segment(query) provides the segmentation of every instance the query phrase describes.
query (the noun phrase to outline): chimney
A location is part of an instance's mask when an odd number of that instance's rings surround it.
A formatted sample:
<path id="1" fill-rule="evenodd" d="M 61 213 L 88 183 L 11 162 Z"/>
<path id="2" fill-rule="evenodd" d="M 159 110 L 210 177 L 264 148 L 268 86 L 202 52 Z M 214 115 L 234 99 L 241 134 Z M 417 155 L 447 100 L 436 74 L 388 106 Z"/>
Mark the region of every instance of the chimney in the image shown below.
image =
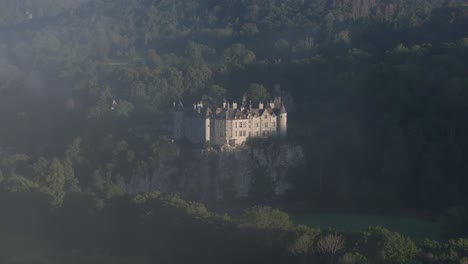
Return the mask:
<path id="1" fill-rule="evenodd" d="M 223 109 L 226 109 L 227 107 L 226 99 L 224 99 L 223 102 Z"/>
<path id="2" fill-rule="evenodd" d="M 235 101 L 233 101 L 233 109 L 238 109 L 237 106 L 237 102 Z"/>
<path id="3" fill-rule="evenodd" d="M 249 101 L 249 110 L 252 111 L 252 101 Z"/>
<path id="4" fill-rule="evenodd" d="M 259 110 L 260 110 L 264 109 L 264 105 L 263 102 L 259 102 Z"/>

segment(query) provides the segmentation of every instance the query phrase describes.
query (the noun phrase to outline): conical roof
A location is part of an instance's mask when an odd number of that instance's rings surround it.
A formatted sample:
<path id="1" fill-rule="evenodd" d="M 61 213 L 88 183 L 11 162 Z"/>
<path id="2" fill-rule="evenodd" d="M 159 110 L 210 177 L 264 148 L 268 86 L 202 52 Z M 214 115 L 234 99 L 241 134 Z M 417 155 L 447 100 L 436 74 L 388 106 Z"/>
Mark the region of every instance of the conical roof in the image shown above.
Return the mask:
<path id="1" fill-rule="evenodd" d="M 284 105 L 283 103 L 280 109 L 280 114 L 282 114 L 287 113 L 286 109 Z"/>

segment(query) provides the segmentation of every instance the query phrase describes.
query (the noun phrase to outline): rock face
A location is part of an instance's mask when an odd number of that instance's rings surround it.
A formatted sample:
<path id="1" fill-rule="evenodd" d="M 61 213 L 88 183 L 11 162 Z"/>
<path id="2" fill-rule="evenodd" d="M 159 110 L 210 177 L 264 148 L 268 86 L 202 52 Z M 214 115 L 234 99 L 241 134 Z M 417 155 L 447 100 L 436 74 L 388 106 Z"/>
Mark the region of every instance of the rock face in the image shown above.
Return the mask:
<path id="1" fill-rule="evenodd" d="M 158 191 L 178 194 L 184 198 L 209 201 L 248 197 L 255 177 L 262 177 L 272 183 L 271 188 L 275 195 L 281 195 L 291 188 L 287 175 L 290 170 L 302 164 L 303 160 L 303 152 L 300 146 L 283 143 L 264 143 L 249 147 L 223 147 L 219 150 L 185 150 L 180 152 L 175 159 L 161 160 L 159 165 L 152 175 L 140 176 L 133 176 L 127 184 L 127 192 L 132 193 L 151 191 Z"/>

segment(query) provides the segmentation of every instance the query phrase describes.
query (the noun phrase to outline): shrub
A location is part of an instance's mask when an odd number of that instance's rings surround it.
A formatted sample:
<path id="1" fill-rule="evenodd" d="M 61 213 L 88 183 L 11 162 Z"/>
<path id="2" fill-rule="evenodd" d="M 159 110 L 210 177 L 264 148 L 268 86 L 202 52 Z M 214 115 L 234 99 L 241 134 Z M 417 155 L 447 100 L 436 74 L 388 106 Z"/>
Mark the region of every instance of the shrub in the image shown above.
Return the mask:
<path id="1" fill-rule="evenodd" d="M 364 253 L 372 262 L 384 263 L 401 264 L 410 262 L 414 260 L 416 256 L 417 250 L 415 243 L 410 239 L 395 232 L 393 232 L 381 227 L 370 227 L 362 232 L 356 244 L 357 253 L 358 252 Z"/>
<path id="2" fill-rule="evenodd" d="M 290 227 L 291 223 L 288 214 L 277 209 L 267 206 L 255 206 L 245 210 L 240 220 L 241 226 L 251 227 L 261 229 L 286 229 Z"/>
<path id="3" fill-rule="evenodd" d="M 358 253 L 347 253 L 343 255 L 338 261 L 339 264 L 366 264 L 367 262 L 367 258 L 364 256 Z"/>

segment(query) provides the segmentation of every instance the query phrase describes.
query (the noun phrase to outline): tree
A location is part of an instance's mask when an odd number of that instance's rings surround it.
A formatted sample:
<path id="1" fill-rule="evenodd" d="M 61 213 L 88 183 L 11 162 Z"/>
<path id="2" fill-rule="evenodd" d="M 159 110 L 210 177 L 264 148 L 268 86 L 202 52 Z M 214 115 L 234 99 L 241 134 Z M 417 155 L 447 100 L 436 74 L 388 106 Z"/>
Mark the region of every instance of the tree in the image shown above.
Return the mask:
<path id="1" fill-rule="evenodd" d="M 381 227 L 370 227 L 362 232 L 356 243 L 357 251 L 365 254 L 369 259 L 369 261 L 381 263 L 404 264 L 409 262 L 415 259 L 417 251 L 417 248 L 415 244 L 412 240 L 397 233 L 393 232 Z"/>
<path id="2" fill-rule="evenodd" d="M 54 158 L 51 162 L 48 169 L 48 173 L 45 179 L 44 186 L 43 184 L 42 188 L 46 194 L 47 193 L 52 198 L 51 203 L 54 207 L 60 205 L 63 201 L 65 194 L 65 171 L 62 163 L 58 159 Z"/>
<path id="3" fill-rule="evenodd" d="M 266 88 L 262 85 L 257 83 L 251 83 L 249 86 L 249 87 L 245 93 L 246 98 L 254 102 L 262 102 L 270 99 L 270 95 Z"/>
<path id="4" fill-rule="evenodd" d="M 152 68 L 158 68 L 164 64 L 162 63 L 164 63 L 162 59 L 157 53 L 154 49 L 149 49 L 147 54 L 148 60 L 149 63 Z"/>
<path id="5" fill-rule="evenodd" d="M 227 90 L 224 88 L 218 85 L 211 85 L 209 89 L 205 95 L 203 95 L 202 100 L 205 104 L 210 106 L 213 107 L 219 106 L 222 102 L 223 100 L 226 96 Z"/>
<path id="6" fill-rule="evenodd" d="M 317 246 L 318 250 L 321 254 L 330 256 L 330 263 L 333 264 L 334 262 L 335 257 L 338 252 L 344 249 L 344 243 L 345 245 L 344 239 L 341 235 L 335 234 L 329 234 L 324 237 L 320 238 L 317 244 Z"/>
<path id="7" fill-rule="evenodd" d="M 37 184 L 30 180 L 24 177 L 24 176 L 15 175 L 13 176 L 8 178 L 1 183 L 1 189 L 8 192 L 29 192 L 34 190 L 37 188 Z"/>
<path id="8" fill-rule="evenodd" d="M 66 192 L 80 192 L 81 190 L 78 179 L 75 176 L 75 172 L 74 165 L 79 163 L 83 161 L 83 158 L 81 152 L 81 138 L 77 136 L 67 147 L 65 153 L 65 157 L 62 161 L 65 177 L 65 188 Z"/>
<path id="9" fill-rule="evenodd" d="M 245 210 L 241 217 L 240 222 L 241 226 L 249 227 L 253 228 L 262 229 L 285 229 L 291 226 L 291 223 L 288 214 L 277 209 L 267 206 L 255 206 Z"/>
<path id="10" fill-rule="evenodd" d="M 230 67 L 234 69 L 242 69 L 245 65 L 253 63 L 255 61 L 256 57 L 254 53 L 246 48 L 243 44 L 235 44 L 230 47 L 224 50 L 224 51 L 222 55 L 223 62 L 229 67 Z"/>
<path id="11" fill-rule="evenodd" d="M 252 37 L 256 35 L 259 31 L 257 25 L 254 23 L 247 23 L 243 25 L 242 25 L 240 33 L 245 36 L 250 37 Z"/>
<path id="12" fill-rule="evenodd" d="M 81 152 L 81 143 L 82 141 L 80 137 L 77 137 L 73 139 L 73 140 L 67 147 L 66 151 L 65 152 L 65 157 L 66 159 L 70 159 L 73 162 L 79 162 L 83 161 L 83 158 Z"/>
<path id="13" fill-rule="evenodd" d="M 288 246 L 288 252 L 296 256 L 306 256 L 314 252 L 314 247 L 320 234 L 320 230 L 310 228 L 306 226 L 297 226 L 294 231 L 294 239 L 292 239 Z"/>

